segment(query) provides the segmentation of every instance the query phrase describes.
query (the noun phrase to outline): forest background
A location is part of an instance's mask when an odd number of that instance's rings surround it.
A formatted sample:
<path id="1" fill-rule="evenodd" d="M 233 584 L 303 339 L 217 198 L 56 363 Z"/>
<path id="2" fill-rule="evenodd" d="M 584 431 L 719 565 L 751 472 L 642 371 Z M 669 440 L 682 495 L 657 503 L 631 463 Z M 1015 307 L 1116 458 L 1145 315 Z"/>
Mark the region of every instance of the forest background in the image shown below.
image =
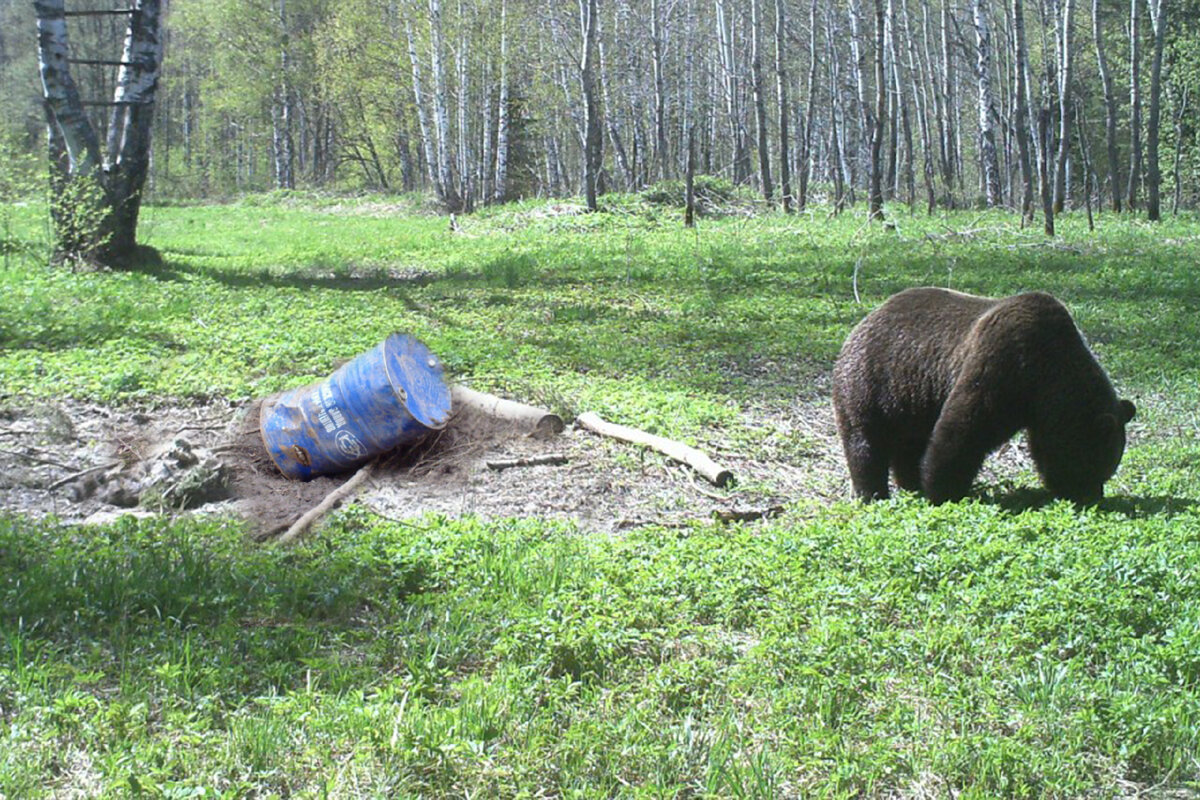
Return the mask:
<path id="1" fill-rule="evenodd" d="M 553 3 L 511 0 L 172 0 L 167 7 L 164 65 L 155 114 L 148 196 L 152 201 L 219 198 L 272 188 L 430 192 L 447 211 L 528 196 L 601 195 L 683 178 L 691 150 L 695 172 L 752 189 L 791 210 L 818 199 L 839 208 L 872 195 L 872 164 L 877 164 L 880 201 L 900 200 L 915 208 L 1001 206 L 1032 212 L 1092 205 L 1159 215 L 1195 205 L 1200 194 L 1200 3 L 1195 0 L 946 0 L 579 0 Z M 0 0 L 0 140 L 10 168 L 18 154 L 29 164 L 46 151 L 32 2 Z M 126 21 L 120 14 L 75 17 L 70 24 L 72 56 L 82 62 L 117 59 Z M 117 67 L 79 62 L 72 72 L 102 132 Z M 72 11 L 107 9 L 111 1 L 71 2 Z"/>

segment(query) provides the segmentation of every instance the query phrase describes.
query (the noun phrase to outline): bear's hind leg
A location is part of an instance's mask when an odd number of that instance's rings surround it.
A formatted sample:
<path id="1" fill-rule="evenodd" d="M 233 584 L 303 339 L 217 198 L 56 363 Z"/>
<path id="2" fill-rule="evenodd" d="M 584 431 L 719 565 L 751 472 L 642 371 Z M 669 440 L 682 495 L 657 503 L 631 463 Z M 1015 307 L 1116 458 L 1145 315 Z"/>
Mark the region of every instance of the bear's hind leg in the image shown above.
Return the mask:
<path id="1" fill-rule="evenodd" d="M 861 429 L 842 430 L 842 441 L 856 498 L 866 501 L 887 499 L 889 495 L 888 486 L 888 473 L 889 455 L 879 440 L 873 440 Z"/>

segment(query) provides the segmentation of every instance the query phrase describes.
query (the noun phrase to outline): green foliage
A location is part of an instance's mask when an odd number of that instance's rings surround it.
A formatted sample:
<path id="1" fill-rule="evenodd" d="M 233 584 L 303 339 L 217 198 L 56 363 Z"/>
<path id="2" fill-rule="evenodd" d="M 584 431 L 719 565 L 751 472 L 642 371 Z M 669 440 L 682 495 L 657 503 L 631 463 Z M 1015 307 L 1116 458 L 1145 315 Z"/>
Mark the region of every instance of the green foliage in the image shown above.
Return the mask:
<path id="1" fill-rule="evenodd" d="M 728 208 L 737 201 L 747 202 L 753 199 L 748 193 L 740 192 L 730 180 L 711 175 L 695 175 L 693 185 L 697 212 L 701 214 L 714 214 Z M 684 180 L 665 180 L 643 189 L 640 195 L 643 200 L 653 206 L 663 206 L 681 209 L 686 206 L 686 186 Z"/>
<path id="2" fill-rule="evenodd" d="M 536 789 L 587 796 L 661 794 L 886 796 L 916 790 L 984 796 L 1071 796 L 1198 777 L 1191 757 L 1200 741 L 1200 519 L 1194 510 L 1143 517 L 1112 509 L 1081 513 L 1064 503 L 1018 513 L 979 503 L 939 507 L 902 499 L 868 508 L 841 505 L 758 528 L 641 529 L 619 538 L 593 537 L 539 522 L 488 523 L 431 518 L 418 525 L 387 523 L 352 510 L 319 540 L 289 551 L 251 547 L 228 522 L 121 522 L 98 530 L 8 519 L 0 522 L 0 699 L 5 712 L 0 789 L 32 798 L 70 785 L 103 796 L 137 783 L 146 792 L 391 794 L 515 796 Z"/>
<path id="3" fill-rule="evenodd" d="M 461 230 L 378 199 L 275 194 L 224 207 L 147 207 L 143 231 L 165 260 L 146 272 L 72 273 L 14 258 L 0 276 L 0 395 L 155 402 L 221 395 L 245 399 L 318 377 L 398 328 L 416 333 L 461 377 L 572 413 L 586 408 L 670 436 L 733 448 L 768 446 L 803 464 L 805 437 L 770 442 L 744 416 L 823 396 L 831 363 L 848 329 L 883 298 L 907 285 L 934 284 L 993 295 L 1040 288 L 1064 298 L 1116 383 L 1140 405 L 1129 451 L 1100 508 L 1081 511 L 1025 487 L 991 486 L 979 500 L 933 508 L 909 496 L 869 507 L 798 502 L 772 523 L 743 527 L 643 528 L 612 537 L 540 520 L 379 520 L 352 506 L 311 542 L 287 551 L 250 545 L 239 525 L 223 519 L 125 520 L 98 529 L 9 517 L 0 523 L 0 795 L 13 796 L 475 796 L 1106 796 L 1158 786 L 1194 790 L 1200 741 L 1200 454 L 1195 435 L 1200 394 L 1200 244 L 1192 218 L 1154 226 L 1101 214 L 1097 234 L 1068 214 L 1053 244 L 1003 214 L 903 217 L 888 231 L 815 208 L 808 215 L 710 219 L 691 232 L 660 221 L 638 198 L 619 197 L 610 213 L 580 214 L 530 203 L 460 219 Z M 23 249 L 44 231 L 44 208 L 11 205 L 12 235 Z"/>
<path id="4" fill-rule="evenodd" d="M 109 243 L 112 233 L 107 223 L 110 215 L 109 199 L 97 176 L 62 176 L 55 181 L 50 207 L 52 223 L 52 252 L 56 260 L 74 268 L 95 265 L 99 255 Z"/>

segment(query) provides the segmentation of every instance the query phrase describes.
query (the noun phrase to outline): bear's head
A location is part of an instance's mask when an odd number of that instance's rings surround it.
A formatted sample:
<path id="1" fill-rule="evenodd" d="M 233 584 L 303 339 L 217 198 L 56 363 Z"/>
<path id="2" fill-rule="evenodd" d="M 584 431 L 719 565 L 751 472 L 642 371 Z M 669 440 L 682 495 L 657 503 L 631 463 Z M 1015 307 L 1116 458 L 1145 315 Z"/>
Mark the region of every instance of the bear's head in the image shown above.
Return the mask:
<path id="1" fill-rule="evenodd" d="M 1134 404 L 1126 399 L 1116 400 L 1113 408 L 1099 413 L 1083 413 L 1046 430 L 1029 430 L 1029 442 L 1031 453 L 1046 487 L 1056 496 L 1086 505 L 1095 504 L 1103 498 L 1103 485 L 1114 474 L 1122 458 L 1126 443 L 1125 428 L 1136 412 Z"/>

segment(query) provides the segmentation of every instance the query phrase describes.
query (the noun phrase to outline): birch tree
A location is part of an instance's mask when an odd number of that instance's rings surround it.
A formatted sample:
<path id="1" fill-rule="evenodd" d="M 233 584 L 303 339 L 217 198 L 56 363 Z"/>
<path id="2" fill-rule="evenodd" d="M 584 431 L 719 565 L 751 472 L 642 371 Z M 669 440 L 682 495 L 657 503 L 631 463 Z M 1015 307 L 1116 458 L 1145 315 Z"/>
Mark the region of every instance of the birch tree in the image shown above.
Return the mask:
<path id="1" fill-rule="evenodd" d="M 1018 156 L 1021 173 L 1022 189 L 1020 208 L 1023 221 L 1033 218 L 1033 194 L 1034 178 L 1031 160 L 1031 149 L 1029 119 L 1028 54 L 1023 0 L 1012 0 L 1012 10 L 1015 44 L 1015 122 L 1014 126 L 1018 145 Z"/>
<path id="2" fill-rule="evenodd" d="M 885 11 L 884 0 L 874 0 L 875 32 L 874 74 L 875 78 L 875 110 L 871 122 L 869 208 L 869 219 L 882 221 L 884 217 L 882 183 L 882 148 L 887 116 L 887 88 L 885 66 Z"/>
<path id="3" fill-rule="evenodd" d="M 457 190 L 453 170 L 454 157 L 450 146 L 447 89 L 444 60 L 444 51 L 441 4 L 440 0 L 428 0 L 428 16 L 430 39 L 430 64 L 434 87 L 434 126 L 436 137 L 436 150 L 438 183 L 441 188 L 441 199 L 448 211 L 462 211 L 462 201 Z"/>
<path id="4" fill-rule="evenodd" d="M 792 213 L 792 195 L 790 161 L 789 120 L 788 74 L 786 69 L 785 46 L 786 16 L 784 0 L 775 0 L 775 59 L 779 121 L 780 178 L 782 199 L 782 207 L 785 213 Z"/>
<path id="5" fill-rule="evenodd" d="M 500 73 L 499 102 L 497 128 L 496 160 L 492 198 L 496 203 L 503 202 L 506 197 L 509 144 L 509 105 L 510 101 L 509 90 L 508 59 L 508 27 L 507 0 L 501 0 L 500 29 L 500 51 L 499 55 Z"/>
<path id="6" fill-rule="evenodd" d="M 63 158 L 52 158 L 53 185 L 67 193 L 55 198 L 59 212 L 54 214 L 57 257 L 83 257 L 113 266 L 131 261 L 137 253 L 136 230 L 144 187 L 149 167 L 151 127 L 162 56 L 160 0 L 136 0 L 130 9 L 106 141 L 106 151 L 101 155 L 100 138 L 86 116 L 83 101 L 69 70 L 70 51 L 63 0 L 37 0 L 38 58 L 51 151 L 61 150 Z M 95 202 L 96 229 L 82 230 L 73 222 L 81 211 L 86 216 Z M 99 196 L 94 196 L 85 187 L 96 186 Z M 63 208 L 63 201 L 73 202 L 76 207 Z"/>
<path id="7" fill-rule="evenodd" d="M 596 33 L 599 15 L 598 0 L 578 0 L 582 43 L 579 64 L 580 83 L 583 97 L 585 121 L 584 152 L 583 156 L 585 197 L 588 209 L 595 212 L 598 208 L 597 201 L 599 177 L 602 166 L 602 150 L 603 142 L 598 99 L 596 95 Z"/>
<path id="8" fill-rule="evenodd" d="M 758 148 L 760 187 L 764 199 L 769 203 L 772 199 L 773 189 L 770 170 L 770 161 L 764 81 L 762 63 L 762 35 L 761 0 L 750 0 L 751 12 L 751 42 L 752 52 L 751 56 L 752 78 L 755 108 Z"/>
<path id="9" fill-rule="evenodd" d="M 992 54 L 990 26 L 985 0 L 973 0 L 973 9 L 977 48 L 977 60 L 976 67 L 978 91 L 979 140 L 979 158 L 984 181 L 986 202 L 989 208 L 1002 204 L 1000 170 L 995 141 L 994 122 L 996 115 L 991 72 L 991 60 Z"/>
<path id="10" fill-rule="evenodd" d="M 1146 0 L 1150 18 L 1153 46 L 1151 61 L 1150 96 L 1147 125 L 1147 172 L 1146 176 L 1147 192 L 1147 216 L 1150 221 L 1157 221 L 1161 219 L 1160 202 L 1161 172 L 1159 158 L 1159 148 L 1162 82 L 1161 78 L 1164 44 L 1165 40 L 1166 4 L 1161 0 Z"/>
<path id="11" fill-rule="evenodd" d="M 1142 144 L 1141 133 L 1142 123 L 1140 61 L 1141 63 L 1140 38 L 1141 13 L 1139 0 L 1130 0 L 1130 20 L 1129 31 L 1130 53 L 1130 119 L 1129 123 L 1130 135 L 1130 166 L 1126 196 L 1126 206 L 1131 212 L 1137 207 L 1138 188 L 1141 181 L 1142 159 Z"/>
<path id="12" fill-rule="evenodd" d="M 1120 175 L 1119 146 L 1117 139 L 1118 114 L 1112 76 L 1109 68 L 1104 40 L 1102 18 L 1102 0 L 1092 0 L 1092 19 L 1097 65 L 1102 84 L 1105 112 L 1105 136 L 1108 165 L 1107 183 L 1111 199 L 1112 210 L 1120 213 L 1122 206 Z"/>
<path id="13" fill-rule="evenodd" d="M 1074 0 L 1063 0 L 1059 17 L 1056 21 L 1056 36 L 1059 66 L 1058 78 L 1059 118 L 1059 129 L 1057 163 L 1055 174 L 1054 204 L 1056 213 L 1061 213 L 1065 207 L 1069 190 L 1069 166 L 1071 131 L 1071 121 L 1073 113 L 1072 92 L 1073 66 L 1073 30 Z"/>

